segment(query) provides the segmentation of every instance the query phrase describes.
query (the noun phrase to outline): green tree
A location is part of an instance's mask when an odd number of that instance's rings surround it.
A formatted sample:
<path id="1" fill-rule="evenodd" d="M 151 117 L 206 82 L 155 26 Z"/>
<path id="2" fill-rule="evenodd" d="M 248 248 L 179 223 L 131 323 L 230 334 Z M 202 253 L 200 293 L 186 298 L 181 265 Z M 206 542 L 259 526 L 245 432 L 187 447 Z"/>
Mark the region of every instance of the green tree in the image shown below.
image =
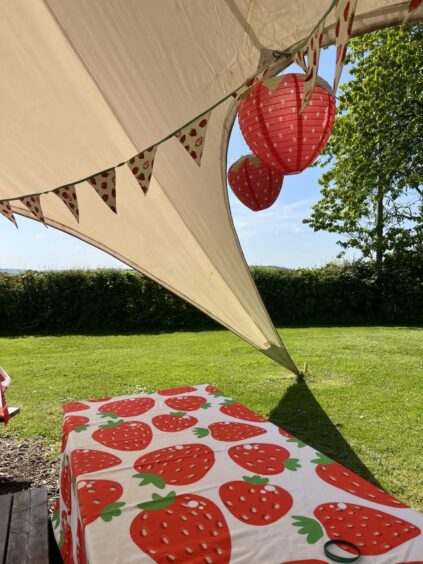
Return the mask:
<path id="1" fill-rule="evenodd" d="M 387 253 L 421 252 L 422 238 L 423 121 L 423 24 L 417 24 L 378 31 L 350 41 L 348 61 L 352 78 L 339 89 L 338 112 L 333 133 L 318 163 L 327 169 L 320 178 L 322 198 L 313 206 L 310 218 L 303 220 L 316 231 L 322 230 L 340 234 L 342 238 L 339 242 L 343 253 L 350 248 L 358 249 L 363 256 L 375 259 L 379 280 Z"/>

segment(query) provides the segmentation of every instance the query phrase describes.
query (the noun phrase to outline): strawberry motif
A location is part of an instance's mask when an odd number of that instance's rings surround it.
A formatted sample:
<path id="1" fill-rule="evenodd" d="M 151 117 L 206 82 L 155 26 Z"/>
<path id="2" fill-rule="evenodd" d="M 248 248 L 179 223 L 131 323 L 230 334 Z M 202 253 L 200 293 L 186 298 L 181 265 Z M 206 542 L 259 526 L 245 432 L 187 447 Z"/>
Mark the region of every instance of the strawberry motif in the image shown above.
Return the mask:
<path id="1" fill-rule="evenodd" d="M 125 422 L 118 420 L 100 426 L 92 435 L 93 439 L 107 447 L 121 451 L 135 451 L 144 449 L 149 445 L 152 439 L 152 431 L 149 425 L 143 422 L 137 421 L 129 421 Z"/>
<path id="2" fill-rule="evenodd" d="M 204 477 L 214 464 L 215 460 L 214 453 L 208 446 L 201 444 L 183 444 L 154 451 L 142 456 L 135 461 L 134 468 L 138 473 L 133 476 L 142 480 L 140 485 L 152 484 L 162 490 L 166 484 L 177 486 L 191 484 L 198 481 Z"/>
<path id="3" fill-rule="evenodd" d="M 142 415 L 154 407 L 155 402 L 152 398 L 146 397 L 144 398 L 131 398 L 119 400 L 102 405 L 98 411 L 102 412 L 102 417 L 108 417 L 112 418 L 123 417 L 132 417 Z"/>
<path id="4" fill-rule="evenodd" d="M 318 458 L 310 462 L 317 464 L 316 471 L 317 475 L 323 480 L 329 484 L 351 494 L 372 502 L 393 507 L 407 508 L 405 504 L 391 496 L 379 488 L 370 483 L 366 480 L 320 453 L 316 453 Z"/>
<path id="5" fill-rule="evenodd" d="M 284 469 L 295 471 L 301 467 L 297 458 L 290 458 L 290 454 L 288 450 L 278 445 L 263 443 L 250 443 L 234 446 L 229 449 L 228 453 L 232 460 L 247 470 L 259 474 L 271 475 L 283 473 Z"/>
<path id="6" fill-rule="evenodd" d="M 56 501 L 53 509 L 52 520 L 54 530 L 58 529 L 60 525 L 60 501 L 58 498 Z"/>
<path id="7" fill-rule="evenodd" d="M 195 387 L 190 386 L 186 386 L 186 387 L 173 388 L 169 389 L 160 390 L 159 389 L 158 394 L 164 396 L 170 396 L 184 394 L 192 392 L 197 391 Z"/>
<path id="8" fill-rule="evenodd" d="M 224 396 L 226 395 L 216 388 L 210 385 L 208 385 L 205 389 L 205 391 L 209 394 L 214 396 L 215 397 L 226 397 Z"/>
<path id="9" fill-rule="evenodd" d="M 266 419 L 258 415 L 246 407 L 239 403 L 234 400 L 228 399 L 222 404 L 221 403 L 220 411 L 226 415 L 228 415 L 240 419 L 253 422 L 267 422 Z"/>
<path id="10" fill-rule="evenodd" d="M 71 513 L 72 506 L 71 483 L 71 479 L 70 466 L 68 457 L 66 457 L 65 464 L 61 471 L 60 480 L 60 489 L 63 501 L 67 509 L 69 516 Z"/>
<path id="11" fill-rule="evenodd" d="M 278 486 L 268 484 L 269 480 L 256 475 L 251 477 L 244 476 L 242 481 L 233 481 L 223 484 L 219 489 L 219 495 L 226 507 L 232 514 L 236 518 L 244 523 L 257 526 L 263 526 L 275 522 L 281 518 L 289 511 L 293 504 L 293 500 L 290 494 L 285 490 Z"/>
<path id="12" fill-rule="evenodd" d="M 299 439 L 295 437 L 280 427 L 278 430 L 280 434 L 288 439 L 287 443 L 288 442 L 297 444 L 298 448 L 302 448 L 306 446 L 304 442 L 303 442 Z"/>
<path id="13" fill-rule="evenodd" d="M 71 461 L 72 471 L 75 478 L 83 474 L 89 473 L 109 468 L 118 465 L 122 462 L 121 459 L 114 455 L 103 451 L 91 449 L 74 449 L 71 454 Z"/>
<path id="14" fill-rule="evenodd" d="M 80 411 L 84 410 L 89 409 L 89 406 L 80 402 L 72 402 L 70 403 L 64 404 L 63 409 L 63 410 L 65 414 L 71 412 Z"/>
<path id="15" fill-rule="evenodd" d="M 195 428 L 194 433 L 198 438 L 202 438 L 210 434 L 215 440 L 231 442 L 234 441 L 238 441 L 260 435 L 266 433 L 266 430 L 255 426 L 243 423 L 220 422 L 210 424 L 208 428 Z"/>
<path id="16" fill-rule="evenodd" d="M 78 432 L 82 432 L 88 428 L 89 418 L 84 416 L 67 416 L 64 420 L 62 441 L 61 452 L 63 453 L 66 447 L 69 434 L 73 431 Z"/>
<path id="17" fill-rule="evenodd" d="M 155 416 L 152 420 L 153 425 L 159 430 L 165 432 L 175 432 L 180 431 L 186 429 L 194 425 L 199 421 L 195 417 L 186 415 L 186 412 L 173 412 L 173 413 Z"/>
<path id="18" fill-rule="evenodd" d="M 84 530 L 82 524 L 80 520 L 78 520 L 77 531 L 77 560 L 78 564 L 87 564 L 85 547 Z"/>
<path id="19" fill-rule="evenodd" d="M 299 527 L 299 533 L 307 535 L 307 542 L 312 545 L 324 536 L 323 527 L 330 540 L 342 539 L 350 542 L 359 548 L 363 556 L 374 556 L 384 554 L 417 536 L 421 533 L 420 529 L 404 520 L 375 509 L 354 504 L 333 502 L 320 505 L 313 511 L 317 521 L 309 517 L 293 516 L 294 521 L 293 525 Z M 345 550 L 352 552 L 346 545 Z"/>
<path id="20" fill-rule="evenodd" d="M 222 512 L 212 501 L 199 495 L 191 494 L 176 495 L 172 490 L 164 498 L 154 493 L 151 501 L 137 505 L 142 511 L 135 517 L 130 527 L 130 535 L 136 545 L 156 562 L 210 562 L 222 564 L 230 563 L 231 549 L 231 542 L 229 530 Z"/>
<path id="21" fill-rule="evenodd" d="M 200 409 L 198 408 L 206 409 L 210 408 L 211 404 L 206 402 L 208 401 L 204 398 L 199 396 L 179 396 L 165 400 L 166 405 L 172 409 L 180 411 L 194 411 Z"/>
<path id="22" fill-rule="evenodd" d="M 62 558 L 65 564 L 74 564 L 73 553 L 73 548 L 72 531 L 70 526 L 68 522 L 66 512 L 62 512 L 61 527 L 61 531 L 59 543 L 59 547 Z"/>
<path id="23" fill-rule="evenodd" d="M 113 517 L 122 515 L 120 508 L 124 506 L 125 502 L 118 502 L 123 493 L 123 488 L 118 482 L 109 480 L 89 480 L 85 481 L 81 480 L 78 484 L 77 492 L 83 527 L 85 527 L 96 520 L 99 516 L 105 522 L 111 521 Z"/>

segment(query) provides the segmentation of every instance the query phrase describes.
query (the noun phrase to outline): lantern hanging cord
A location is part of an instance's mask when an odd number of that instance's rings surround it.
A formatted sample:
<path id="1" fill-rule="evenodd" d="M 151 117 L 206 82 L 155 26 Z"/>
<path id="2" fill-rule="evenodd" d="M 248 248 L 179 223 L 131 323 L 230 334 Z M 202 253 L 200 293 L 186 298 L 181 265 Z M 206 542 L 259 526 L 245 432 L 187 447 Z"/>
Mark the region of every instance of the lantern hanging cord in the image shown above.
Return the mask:
<path id="1" fill-rule="evenodd" d="M 242 83 L 239 87 L 232 91 L 209 108 L 186 123 L 157 142 L 143 150 L 147 150 L 160 145 L 171 138 L 177 133 L 195 121 L 207 114 L 232 97 L 242 88 L 249 85 L 252 80 L 262 73 L 270 69 L 281 57 L 292 58 L 299 51 L 305 47 L 315 31 L 333 9 L 338 0 L 332 0 L 329 7 L 313 28 L 309 35 L 293 50 L 288 52 L 274 50 L 271 55 L 277 60 L 264 69 L 255 73 Z M 130 157 L 128 160 L 73 182 L 69 182 L 63 185 L 47 190 L 17 197 L 0 199 L 0 203 L 14 201 L 41 195 L 47 194 L 71 185 L 75 186 L 87 181 L 96 176 L 101 174 L 110 172 L 117 168 L 121 167 L 140 153 L 137 153 L 134 157 Z"/>

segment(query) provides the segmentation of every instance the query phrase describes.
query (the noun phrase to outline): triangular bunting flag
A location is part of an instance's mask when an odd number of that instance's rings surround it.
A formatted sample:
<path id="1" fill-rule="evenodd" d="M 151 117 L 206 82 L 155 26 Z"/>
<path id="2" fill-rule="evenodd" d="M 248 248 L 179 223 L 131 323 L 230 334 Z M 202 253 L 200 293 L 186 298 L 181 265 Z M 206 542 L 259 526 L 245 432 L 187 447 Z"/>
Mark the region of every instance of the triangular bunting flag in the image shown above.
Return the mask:
<path id="1" fill-rule="evenodd" d="M 10 205 L 8 201 L 4 201 L 0 202 L 0 213 L 3 215 L 18 227 L 17 224 L 16 220 L 12 211 Z"/>
<path id="2" fill-rule="evenodd" d="M 19 200 L 29 209 L 29 210 L 35 217 L 36 219 L 45 224 L 45 222 L 41 207 L 40 200 L 40 195 L 33 195 L 35 196 L 24 197 Z"/>
<path id="3" fill-rule="evenodd" d="M 200 166 L 205 140 L 206 131 L 211 112 L 211 110 L 186 126 L 176 133 L 175 136 L 181 143 L 199 167 Z"/>
<path id="4" fill-rule="evenodd" d="M 145 195 L 147 193 L 152 174 L 157 145 L 143 151 L 131 159 L 126 163 L 137 180 Z"/>
<path id="5" fill-rule="evenodd" d="M 293 61 L 305 71 L 303 72 L 307 72 L 307 64 L 305 60 L 305 53 L 304 49 L 300 49 L 300 50 L 296 52 L 294 56 Z"/>
<path id="6" fill-rule="evenodd" d="M 335 17 L 336 25 L 335 29 L 336 41 L 336 66 L 333 90 L 335 96 L 341 75 L 347 51 L 347 44 L 351 33 L 357 1 L 358 0 L 337 0 L 335 12 Z"/>
<path id="7" fill-rule="evenodd" d="M 237 90 L 231 95 L 237 100 L 247 97 L 251 89 L 259 82 L 266 77 L 270 70 L 273 65 L 271 65 L 262 70 L 259 74 L 248 80 Z"/>
<path id="8" fill-rule="evenodd" d="M 117 213 L 116 206 L 116 176 L 115 169 L 111 169 L 100 173 L 90 178 L 88 181 L 94 188 L 102 199 L 109 207 L 114 213 Z"/>
<path id="9" fill-rule="evenodd" d="M 408 5 L 407 13 L 405 17 L 403 22 L 404 24 L 407 23 L 408 20 L 415 11 L 422 4 L 422 0 L 410 0 L 409 7 Z"/>
<path id="10" fill-rule="evenodd" d="M 325 22 L 323 19 L 315 30 L 309 40 L 307 48 L 307 71 L 304 86 L 304 97 L 300 111 L 301 114 L 305 110 L 309 103 L 311 98 L 317 77 L 320 55 L 320 50 Z"/>
<path id="11" fill-rule="evenodd" d="M 74 185 L 69 185 L 53 190 L 53 191 L 65 204 L 74 216 L 79 223 L 79 210 L 78 206 L 76 190 Z"/>

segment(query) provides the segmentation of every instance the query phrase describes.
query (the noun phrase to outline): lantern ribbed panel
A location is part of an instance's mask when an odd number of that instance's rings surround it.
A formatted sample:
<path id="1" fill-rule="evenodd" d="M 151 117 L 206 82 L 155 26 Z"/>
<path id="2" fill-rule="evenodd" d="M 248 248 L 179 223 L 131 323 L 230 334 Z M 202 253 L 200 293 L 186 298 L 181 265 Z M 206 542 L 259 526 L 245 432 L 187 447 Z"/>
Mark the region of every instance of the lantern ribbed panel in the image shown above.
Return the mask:
<path id="1" fill-rule="evenodd" d="M 301 115 L 300 110 L 304 93 L 304 75 L 288 74 L 281 77 L 265 80 L 254 87 L 246 99 L 240 103 L 238 112 L 240 129 L 249 147 L 264 163 L 285 174 L 295 174 L 310 166 L 323 149 L 332 131 L 335 117 L 335 99 L 331 94 L 320 82 L 316 83 L 309 105 Z"/>
<path id="2" fill-rule="evenodd" d="M 250 155 L 242 157 L 231 166 L 228 172 L 228 181 L 234 193 L 242 203 L 254 211 L 258 211 L 263 210 L 271 206 L 277 198 L 281 190 L 283 181 L 283 175 L 279 172 L 269 167 L 262 162 L 254 155 Z"/>

